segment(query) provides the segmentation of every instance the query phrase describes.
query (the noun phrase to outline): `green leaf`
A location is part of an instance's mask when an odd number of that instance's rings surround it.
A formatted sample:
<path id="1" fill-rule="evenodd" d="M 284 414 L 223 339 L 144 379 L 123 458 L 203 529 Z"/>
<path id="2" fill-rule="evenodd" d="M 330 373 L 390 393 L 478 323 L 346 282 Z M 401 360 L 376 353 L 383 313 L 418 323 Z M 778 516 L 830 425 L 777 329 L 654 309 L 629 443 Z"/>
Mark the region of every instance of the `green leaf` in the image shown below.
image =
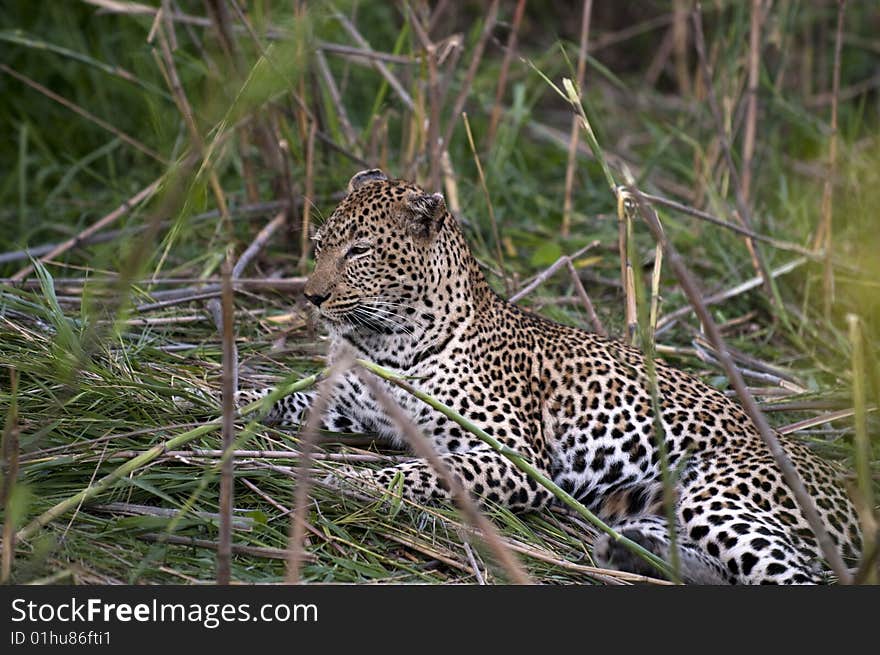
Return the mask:
<path id="1" fill-rule="evenodd" d="M 562 250 L 560 245 L 551 241 L 547 241 L 536 250 L 532 254 L 530 261 L 531 266 L 538 267 L 546 267 L 552 264 L 562 256 Z"/>

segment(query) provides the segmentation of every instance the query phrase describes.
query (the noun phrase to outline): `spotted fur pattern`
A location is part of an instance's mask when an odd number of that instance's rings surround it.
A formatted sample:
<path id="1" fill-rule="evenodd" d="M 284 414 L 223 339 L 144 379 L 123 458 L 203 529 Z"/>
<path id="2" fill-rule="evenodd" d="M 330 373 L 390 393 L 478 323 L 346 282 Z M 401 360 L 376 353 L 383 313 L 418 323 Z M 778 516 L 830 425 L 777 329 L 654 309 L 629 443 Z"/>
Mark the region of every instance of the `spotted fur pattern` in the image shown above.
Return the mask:
<path id="1" fill-rule="evenodd" d="M 659 456 L 644 356 L 633 347 L 545 319 L 501 299 L 488 285 L 441 196 L 373 170 L 352 177 L 348 194 L 316 236 L 316 267 L 305 288 L 306 297 L 317 307 L 332 336 L 331 360 L 344 344 L 358 355 L 410 377 L 419 388 L 452 408 L 520 454 L 624 534 L 662 557 L 669 557 L 669 531 L 662 511 Z M 810 583 L 822 581 L 817 544 L 773 458 L 740 406 L 701 381 L 658 360 L 657 369 L 662 424 L 671 466 L 680 472 L 676 483 L 675 525 L 684 580 L 697 583 Z M 460 427 L 400 389 L 387 384 L 387 390 L 432 441 L 445 464 L 474 495 L 517 511 L 540 510 L 552 500 L 549 492 Z M 779 436 L 815 501 L 827 529 L 845 557 L 855 557 L 861 545 L 857 519 L 834 466 L 792 439 Z M 341 378 L 323 422 L 327 429 L 372 433 L 400 439 L 391 421 L 354 374 Z M 448 490 L 425 461 L 412 461 L 372 473 L 372 481 L 385 486 L 402 473 L 404 494 L 419 502 L 448 499 Z M 608 538 L 600 538 L 593 553 L 600 564 L 655 575 L 656 571 Z M 268 419 L 283 424 L 298 424 L 311 401 L 310 394 L 292 394 L 275 405 Z M 251 402 L 270 390 L 240 392 L 240 402 Z"/>

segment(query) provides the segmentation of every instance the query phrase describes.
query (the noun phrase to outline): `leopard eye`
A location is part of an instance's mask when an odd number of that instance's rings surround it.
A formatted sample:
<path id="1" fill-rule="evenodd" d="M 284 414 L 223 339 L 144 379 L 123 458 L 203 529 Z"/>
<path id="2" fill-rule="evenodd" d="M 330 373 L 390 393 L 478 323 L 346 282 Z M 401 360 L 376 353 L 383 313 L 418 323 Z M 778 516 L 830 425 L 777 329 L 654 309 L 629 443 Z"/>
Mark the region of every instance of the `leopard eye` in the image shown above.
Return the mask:
<path id="1" fill-rule="evenodd" d="M 350 247 L 346 253 L 346 257 L 353 257 L 365 254 L 371 250 L 370 246 L 365 244 L 357 244 Z"/>

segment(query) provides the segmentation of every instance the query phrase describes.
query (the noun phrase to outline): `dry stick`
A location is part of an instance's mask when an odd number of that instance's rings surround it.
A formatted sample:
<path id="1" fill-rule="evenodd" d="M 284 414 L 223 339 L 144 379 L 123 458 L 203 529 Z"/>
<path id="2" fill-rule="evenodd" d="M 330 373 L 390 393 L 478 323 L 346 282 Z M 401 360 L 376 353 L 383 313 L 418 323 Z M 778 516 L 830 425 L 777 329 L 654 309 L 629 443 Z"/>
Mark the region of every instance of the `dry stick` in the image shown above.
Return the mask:
<path id="1" fill-rule="evenodd" d="M 743 193 L 739 175 L 732 156 L 730 144 L 712 83 L 713 73 L 706 52 L 701 16 L 701 8 L 698 1 L 693 9 L 692 18 L 694 24 L 695 44 L 706 86 L 706 93 L 710 111 L 714 120 L 718 137 L 734 191 L 738 217 L 747 229 L 753 230 L 750 210 Z M 774 292 L 767 265 L 761 249 L 750 237 L 745 241 L 757 273 L 761 278 L 766 292 L 780 311 L 784 311 L 780 300 Z"/>
<path id="2" fill-rule="evenodd" d="M 205 144 L 198 130 L 195 120 L 193 111 L 180 80 L 169 44 L 163 28 L 159 28 L 156 33 L 165 63 L 164 67 L 156 54 L 156 63 L 165 74 L 176 103 L 187 127 L 194 149 L 199 157 L 203 157 L 205 150 Z M 209 182 L 223 221 L 231 227 L 231 220 L 223 191 L 213 167 L 209 167 Z M 204 164 L 209 163 L 204 159 Z"/>
<path id="3" fill-rule="evenodd" d="M 607 332 L 595 311 L 593 304 L 582 283 L 576 269 L 573 264 L 570 257 L 566 262 L 566 264 L 576 291 L 587 312 L 589 318 L 593 325 L 594 331 L 599 335 L 607 337 Z"/>
<path id="4" fill-rule="evenodd" d="M 379 58 L 371 58 L 370 63 L 388 83 L 410 111 L 415 111 L 415 105 L 411 97 L 397 78 Z M 369 44 L 347 17 L 340 13 L 336 13 L 334 16 L 357 44 L 367 52 L 373 52 Z"/>
<path id="5" fill-rule="evenodd" d="M 0 254 L 0 264 L 41 256 L 50 252 L 59 245 L 55 243 L 49 243 L 38 246 Z M 139 226 L 113 230 L 100 235 L 94 235 L 80 240 L 78 245 L 89 245 L 97 243 L 103 243 L 124 236 L 138 234 L 146 230 L 148 226 Z M 233 216 L 237 218 L 245 217 L 251 214 L 261 213 L 273 210 L 285 203 L 271 202 L 248 204 L 240 206 L 234 209 Z M 218 217 L 219 211 L 213 210 L 192 216 L 189 221 L 200 221 Z M 171 224 L 170 221 L 162 221 L 160 227 L 166 227 Z M 0 283 L 11 280 L 9 278 L 0 278 Z M 141 283 L 150 284 L 152 280 Z M 193 283 L 200 280 L 192 279 Z"/>
<path id="6" fill-rule="evenodd" d="M 223 390 L 222 407 L 223 418 L 222 425 L 222 444 L 225 455 L 222 460 L 221 471 L 219 510 L 220 514 L 219 541 L 217 552 L 217 584 L 228 585 L 231 579 L 232 527 L 234 457 L 231 451 L 235 439 L 234 427 L 236 376 L 237 359 L 233 333 L 234 305 L 230 266 L 228 258 L 223 264 L 222 273 L 222 340 L 223 344 L 222 357 L 222 386 Z"/>
<path id="7" fill-rule="evenodd" d="M 263 249 L 275 231 L 285 223 L 286 219 L 286 212 L 282 211 L 273 218 L 267 225 L 262 228 L 253 241 L 237 260 L 232 270 L 232 279 L 237 280 L 243 271 L 257 254 Z"/>
<path id="8" fill-rule="evenodd" d="M 297 466 L 295 476 L 298 482 L 294 494 L 294 509 L 291 519 L 289 537 L 286 582 L 290 584 L 298 584 L 300 580 L 300 570 L 304 557 L 304 539 L 307 521 L 305 515 L 312 483 L 310 467 L 321 421 L 329 405 L 336 378 L 350 368 L 352 359 L 343 355 L 332 365 L 325 378 L 320 382 L 318 392 L 309 410 L 307 421 L 299 435 L 302 457 Z"/>
<path id="9" fill-rule="evenodd" d="M 709 213 L 664 197 L 641 191 L 643 197 L 655 204 L 663 205 L 689 215 L 730 230 L 757 241 L 765 242 L 779 250 L 792 251 L 813 258 L 819 257 L 816 252 L 792 242 L 776 239 L 719 218 Z"/>
<path id="10" fill-rule="evenodd" d="M 823 525 L 814 503 L 806 489 L 800 476 L 758 407 L 728 351 L 724 340 L 713 319 L 694 279 L 675 248 L 663 232 L 656 214 L 640 195 L 637 189 L 632 188 L 629 196 L 635 200 L 640 214 L 657 241 L 662 244 L 668 262 L 702 324 L 707 337 L 716 351 L 717 356 L 744 408 L 779 467 L 787 484 L 795 497 L 803 515 L 813 532 L 823 555 L 840 581 L 845 584 L 851 579 L 841 556 Z"/>
<path id="11" fill-rule="evenodd" d="M 20 430 L 18 422 L 18 371 L 14 368 L 10 368 L 10 403 L 4 427 L 2 442 L 2 448 L 4 471 L 0 502 L 4 510 L 2 561 L 0 565 L 0 584 L 4 584 L 9 580 L 15 549 L 14 521 L 12 519 L 12 495 L 18 477 L 20 444 L 19 440 Z"/>
<path id="12" fill-rule="evenodd" d="M 311 214 L 314 196 L 314 163 L 315 137 L 318 124 L 310 121 L 306 143 L 306 160 L 305 183 L 304 200 L 300 231 L 300 245 L 301 249 L 299 267 L 301 273 L 305 274 L 308 269 L 308 257 L 310 246 L 310 230 Z"/>
<path id="13" fill-rule="evenodd" d="M 162 164 L 168 164 L 167 160 L 158 153 L 120 130 L 111 124 L 101 119 L 79 106 L 31 79 L 21 74 L 4 64 L 0 63 L 0 70 L 15 78 L 58 103 L 113 134 L 118 138 Z"/>
<path id="14" fill-rule="evenodd" d="M 716 304 L 761 286 L 762 278 L 756 276 L 732 288 L 703 298 L 703 302 L 707 305 Z M 678 319 L 691 313 L 693 307 L 687 305 L 661 317 L 657 325 L 659 329 Z M 800 257 L 776 268 L 769 273 L 774 279 L 799 267 L 807 262 L 807 257 Z M 642 197 L 647 197 L 644 193 Z"/>
<path id="15" fill-rule="evenodd" d="M 751 6 L 748 66 L 747 106 L 745 130 L 743 139 L 742 156 L 742 193 L 747 203 L 750 198 L 752 172 L 751 168 L 754 151 L 757 121 L 757 104 L 760 66 L 761 27 L 762 21 L 761 10 L 762 0 L 752 0 Z"/>
<path id="16" fill-rule="evenodd" d="M 510 281 L 506 272 L 500 235 L 493 207 L 486 182 L 482 166 L 476 149 L 475 144 L 466 113 L 462 113 L 462 118 L 466 129 L 466 133 L 478 172 L 481 186 L 487 205 L 491 224 L 495 249 L 495 259 L 503 279 L 507 294 L 511 293 Z"/>
<path id="17" fill-rule="evenodd" d="M 583 255 L 584 253 L 600 244 L 599 239 L 594 241 L 570 255 L 563 255 L 550 266 L 539 274 L 519 291 L 508 298 L 508 302 L 515 303 L 543 283 L 559 269 Z"/>
<path id="18" fill-rule="evenodd" d="M 860 421 L 869 413 L 876 411 L 877 407 L 862 407 L 860 410 L 856 408 L 840 410 L 800 421 L 778 428 L 777 432 L 784 435 L 795 433 L 799 431 L 826 424 L 833 421 L 856 416 L 856 425 Z M 860 432 L 857 428 L 856 432 L 857 438 Z"/>
<path id="19" fill-rule="evenodd" d="M 368 387 L 385 412 L 404 436 L 416 455 L 429 463 L 439 478 L 445 482 L 448 487 L 450 495 L 470 524 L 478 530 L 486 544 L 491 550 L 512 581 L 518 584 L 533 584 L 521 564 L 504 544 L 496 529 L 478 508 L 474 500 L 463 486 L 459 478 L 452 474 L 439 456 L 431 443 L 404 413 L 400 406 L 376 381 L 372 375 L 362 375 L 358 369 L 357 375 Z"/>
<path id="20" fill-rule="evenodd" d="M 330 42 L 322 41 L 318 41 L 316 45 L 322 51 L 341 55 L 353 59 L 356 63 L 361 63 L 360 60 L 380 60 L 392 63 L 409 65 L 418 63 L 416 58 L 404 55 L 398 55 L 377 51 L 370 49 L 357 48 L 352 46 Z"/>
<path id="21" fill-rule="evenodd" d="M 486 151 L 491 151 L 502 112 L 502 104 L 505 92 L 510 63 L 515 52 L 517 44 L 518 35 L 526 4 L 526 0 L 517 0 L 517 5 L 515 10 L 510 33 L 499 72 L 494 103 L 491 113 L 486 139 Z"/>
<path id="22" fill-rule="evenodd" d="M 486 44 L 496 23 L 499 6 L 499 0 L 493 0 L 484 23 L 481 36 L 475 48 L 464 82 L 454 103 L 442 144 L 444 149 L 448 149 L 459 116 L 461 116 L 474 79 L 483 55 Z"/>
<path id="23" fill-rule="evenodd" d="M 843 24 L 846 0 L 838 0 L 838 8 L 832 88 L 832 97 L 829 154 L 828 172 L 823 186 L 822 207 L 822 221 L 813 247 L 818 248 L 820 244 L 824 249 L 825 254 L 823 278 L 823 306 L 826 319 L 830 318 L 834 295 L 834 283 L 832 263 L 832 225 L 833 181 L 836 175 L 838 123 L 838 113 Z"/>
<path id="24" fill-rule="evenodd" d="M 579 117 L 576 111 L 572 114 L 568 153 L 568 159 L 566 171 L 563 212 L 561 228 L 561 236 L 569 237 L 573 204 L 572 198 L 579 138 L 580 131 L 579 126 Z M 582 91 L 584 79 L 592 5 L 592 0 L 583 0 L 582 19 L 575 84 L 579 95 Z"/>
<path id="25" fill-rule="evenodd" d="M 125 214 L 133 207 L 152 195 L 163 181 L 161 177 L 130 198 L 117 208 L 75 236 L 58 245 L 39 260 L 44 263 L 75 247 L 103 228 L 109 225 Z M 17 272 L 9 279 L 13 282 L 17 282 L 28 276 L 34 269 L 30 264 Z"/>
<path id="26" fill-rule="evenodd" d="M 333 103 L 339 119 L 341 129 L 348 148 L 358 148 L 358 137 L 348 117 L 342 97 L 338 87 L 328 65 L 322 49 L 318 48 L 314 53 L 318 71 L 324 81 Z"/>

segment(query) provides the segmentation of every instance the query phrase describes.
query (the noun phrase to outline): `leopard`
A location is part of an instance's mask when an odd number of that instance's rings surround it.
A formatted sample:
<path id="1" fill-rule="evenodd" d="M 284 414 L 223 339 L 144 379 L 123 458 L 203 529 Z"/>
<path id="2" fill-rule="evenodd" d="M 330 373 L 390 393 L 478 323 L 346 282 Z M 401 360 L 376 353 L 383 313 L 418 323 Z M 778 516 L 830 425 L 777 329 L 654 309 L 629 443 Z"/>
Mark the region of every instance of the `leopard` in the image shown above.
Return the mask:
<path id="1" fill-rule="evenodd" d="M 692 584 L 817 584 L 831 581 L 816 539 L 778 465 L 749 416 L 736 401 L 698 378 L 656 358 L 651 376 L 645 354 L 637 347 L 541 316 L 506 300 L 493 289 L 468 245 L 463 225 L 449 210 L 442 194 L 371 168 L 353 175 L 343 199 L 314 235 L 314 269 L 302 289 L 329 334 L 328 362 L 355 355 L 386 368 L 453 410 L 525 460 L 623 536 L 666 561 L 677 554 L 681 581 Z M 467 429 L 399 387 L 381 380 L 382 387 L 433 445 L 446 468 L 473 498 L 517 512 L 541 512 L 557 501 L 551 491 Z M 775 435 L 798 472 L 833 543 L 843 557 L 854 563 L 861 549 L 860 527 L 839 466 L 792 436 Z M 319 424 L 323 430 L 372 434 L 403 446 L 400 430 L 361 376 L 350 370 L 337 377 Z M 398 491 L 415 503 L 451 502 L 450 487 L 426 460 L 414 459 L 383 468 L 358 470 L 362 481 Z M 594 541 L 592 555 L 597 566 L 657 577 L 659 571 L 612 535 L 603 533 Z M 313 391 L 287 394 L 272 404 L 263 420 L 283 426 L 301 425 L 316 395 Z M 273 388 L 240 390 L 236 401 L 241 405 L 265 398 Z"/>

